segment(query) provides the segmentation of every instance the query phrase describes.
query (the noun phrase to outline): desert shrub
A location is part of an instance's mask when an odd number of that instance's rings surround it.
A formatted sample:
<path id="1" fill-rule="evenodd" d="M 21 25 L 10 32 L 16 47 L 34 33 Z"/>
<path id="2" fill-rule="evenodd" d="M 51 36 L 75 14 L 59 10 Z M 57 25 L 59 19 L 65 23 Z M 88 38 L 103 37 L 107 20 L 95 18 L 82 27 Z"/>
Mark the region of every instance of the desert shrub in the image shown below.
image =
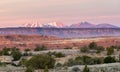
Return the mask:
<path id="1" fill-rule="evenodd" d="M 105 57 L 104 59 L 104 63 L 112 63 L 116 62 L 115 57 L 107 56 L 109 57 Z"/>
<path id="2" fill-rule="evenodd" d="M 37 55 L 33 56 L 30 60 L 27 61 L 25 65 L 27 66 L 25 67 L 29 67 L 29 66 L 34 68 L 35 69 L 45 69 L 46 66 L 49 68 L 47 69 L 52 68 L 53 68 L 55 64 L 55 59 L 54 58 L 50 56 L 45 54 L 46 55 Z"/>

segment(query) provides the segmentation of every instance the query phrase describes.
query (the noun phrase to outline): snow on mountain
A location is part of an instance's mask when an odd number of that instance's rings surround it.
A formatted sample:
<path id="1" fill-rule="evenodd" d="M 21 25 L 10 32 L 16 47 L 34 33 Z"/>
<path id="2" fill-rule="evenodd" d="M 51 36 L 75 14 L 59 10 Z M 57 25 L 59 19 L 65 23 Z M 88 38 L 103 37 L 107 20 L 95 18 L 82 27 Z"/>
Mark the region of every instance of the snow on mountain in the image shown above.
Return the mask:
<path id="1" fill-rule="evenodd" d="M 38 23 L 32 24 L 28 23 L 30 24 L 26 24 L 23 26 L 28 27 L 37 27 L 50 28 L 63 28 L 65 26 L 60 22 L 50 22 L 52 23 L 42 24 Z"/>
<path id="2" fill-rule="evenodd" d="M 44 24 L 43 23 L 43 27 L 52 27 L 59 28 L 63 28 L 65 26 L 60 22 L 50 22 L 52 23 Z"/>

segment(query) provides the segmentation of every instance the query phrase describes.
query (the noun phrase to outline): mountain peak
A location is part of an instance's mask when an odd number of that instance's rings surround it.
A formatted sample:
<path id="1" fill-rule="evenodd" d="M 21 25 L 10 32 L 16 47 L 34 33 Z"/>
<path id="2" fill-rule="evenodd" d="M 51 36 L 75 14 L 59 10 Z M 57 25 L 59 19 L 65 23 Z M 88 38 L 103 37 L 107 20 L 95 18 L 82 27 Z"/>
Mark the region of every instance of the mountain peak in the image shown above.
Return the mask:
<path id="1" fill-rule="evenodd" d="M 94 27 L 94 24 L 92 24 L 88 22 L 84 21 L 86 22 L 81 22 L 77 24 L 73 24 L 69 27 L 74 28 L 89 28 Z"/>
<path id="2" fill-rule="evenodd" d="M 84 22 L 80 22 L 80 24 L 92 24 L 86 21 Z"/>

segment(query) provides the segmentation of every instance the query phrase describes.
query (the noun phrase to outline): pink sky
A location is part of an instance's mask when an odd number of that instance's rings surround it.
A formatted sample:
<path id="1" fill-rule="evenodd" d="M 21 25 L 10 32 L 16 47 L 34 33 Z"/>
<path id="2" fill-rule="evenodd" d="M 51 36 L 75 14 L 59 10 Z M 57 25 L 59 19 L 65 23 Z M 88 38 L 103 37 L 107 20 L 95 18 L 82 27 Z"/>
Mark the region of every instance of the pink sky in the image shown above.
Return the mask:
<path id="1" fill-rule="evenodd" d="M 0 3 L 0 27 L 6 27 L 21 26 L 26 23 L 35 23 L 33 22 L 38 21 L 40 23 L 46 23 L 56 21 L 62 22 L 67 25 L 73 24 L 74 23 L 78 23 L 82 21 L 87 21 L 95 24 L 104 23 L 108 23 L 113 24 L 119 26 L 120 26 L 120 0 L 1 0 Z"/>

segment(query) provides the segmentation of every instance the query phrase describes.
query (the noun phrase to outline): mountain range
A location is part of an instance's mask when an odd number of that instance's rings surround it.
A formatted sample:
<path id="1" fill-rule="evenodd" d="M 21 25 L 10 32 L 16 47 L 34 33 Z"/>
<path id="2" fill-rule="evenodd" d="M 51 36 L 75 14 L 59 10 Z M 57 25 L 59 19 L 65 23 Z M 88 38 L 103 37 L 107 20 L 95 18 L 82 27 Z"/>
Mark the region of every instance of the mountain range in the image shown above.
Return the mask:
<path id="1" fill-rule="evenodd" d="M 94 24 L 87 22 L 82 22 L 75 24 L 71 24 L 73 25 L 66 26 L 61 22 L 50 22 L 52 23 L 40 24 L 39 23 L 33 24 L 25 24 L 24 27 L 36 27 L 49 28 L 120 28 L 116 26 L 115 26 L 112 24 L 105 23 L 99 24 Z"/>
<path id="2" fill-rule="evenodd" d="M 32 24 L 27 24 L 23 27 L 6 28 L 0 28 L 0 35 L 13 35 L 13 34 L 17 35 L 15 34 L 20 35 L 41 35 L 50 36 L 54 36 L 60 38 L 86 38 L 93 37 L 108 36 L 120 36 L 120 28 L 111 24 L 104 23 L 102 24 L 97 24 L 97 25 L 87 22 L 82 22 L 77 24 L 73 24 L 69 26 L 64 26 L 64 24 L 60 22 L 51 22 L 53 23 L 43 24 L 38 24 L 40 23 Z"/>
<path id="3" fill-rule="evenodd" d="M 111 24 L 105 23 L 94 25 L 96 24 L 92 24 L 88 22 L 80 22 L 82 23 L 74 24 L 73 24 L 68 27 L 73 28 L 118 28 L 118 27 Z"/>

